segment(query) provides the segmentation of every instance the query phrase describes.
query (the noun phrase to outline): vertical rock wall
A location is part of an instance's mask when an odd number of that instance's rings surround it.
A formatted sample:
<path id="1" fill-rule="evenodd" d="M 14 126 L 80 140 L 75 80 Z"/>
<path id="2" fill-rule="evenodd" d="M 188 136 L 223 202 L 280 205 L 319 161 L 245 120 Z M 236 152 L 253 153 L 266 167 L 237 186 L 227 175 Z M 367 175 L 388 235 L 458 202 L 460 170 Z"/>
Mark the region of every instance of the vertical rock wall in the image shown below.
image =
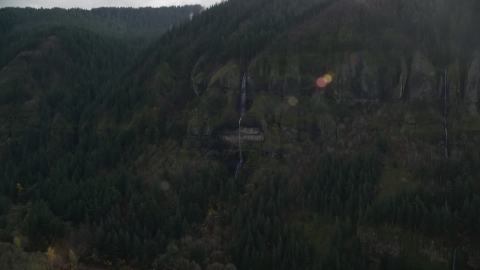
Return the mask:
<path id="1" fill-rule="evenodd" d="M 465 87 L 465 98 L 464 98 L 466 109 L 469 114 L 473 116 L 478 116 L 478 92 L 480 77 L 480 55 L 478 52 L 471 63 L 468 73 L 467 81 Z"/>

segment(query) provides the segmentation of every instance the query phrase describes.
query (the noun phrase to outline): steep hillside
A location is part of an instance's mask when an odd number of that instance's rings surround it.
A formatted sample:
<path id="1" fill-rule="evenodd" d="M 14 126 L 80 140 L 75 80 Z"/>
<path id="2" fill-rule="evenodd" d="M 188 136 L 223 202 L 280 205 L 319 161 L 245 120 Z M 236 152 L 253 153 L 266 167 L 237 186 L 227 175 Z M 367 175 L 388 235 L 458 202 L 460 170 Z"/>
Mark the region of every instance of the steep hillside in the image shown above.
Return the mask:
<path id="1" fill-rule="evenodd" d="M 199 13 L 203 8 L 199 5 L 190 5 L 192 6 L 152 8 L 98 8 L 90 10 L 74 9 L 67 10 L 58 8 L 49 9 L 17 8 L 0 8 L 0 37 L 2 41 L 0 45 L 0 67 L 4 66 L 20 52 L 35 47 L 43 39 L 51 35 L 52 28 L 59 27 L 75 27 L 92 31 L 105 37 L 116 38 L 122 42 L 132 46 L 137 50 L 141 49 L 169 28 L 187 19 L 194 14 Z"/>
<path id="2" fill-rule="evenodd" d="M 0 85 L 1 89 L 0 100 L 3 122 L 1 135 L 9 134 L 14 137 L 20 137 L 30 124 L 38 126 L 40 114 L 61 112 L 74 127 L 74 133 L 78 133 L 78 126 L 81 114 L 92 105 L 93 101 L 109 81 L 114 81 L 142 47 L 174 24 L 187 20 L 189 16 L 200 11 L 201 6 L 193 6 L 161 8 L 103 8 L 88 10 L 73 9 L 69 10 L 57 9 L 6 8 L 0 9 L 0 46 L 1 60 Z"/>
<path id="3" fill-rule="evenodd" d="M 81 103 L 82 98 L 59 98 L 55 88 L 76 81 L 62 80 L 64 67 L 52 65 L 45 71 L 50 83 L 43 89 L 49 114 L 35 106 L 36 78 L 17 74 L 31 73 L 37 65 L 48 66 L 48 61 L 38 55 L 59 47 L 66 66 L 76 61 L 61 37 L 52 37 L 16 57 L 0 75 L 0 84 L 13 85 L 21 78 L 26 78 L 19 92 L 1 92 L 3 104 L 40 112 L 38 119 L 26 117 L 33 123 L 46 120 L 47 126 L 32 124 L 24 137 L 7 131 L 25 128 L 26 124 L 12 119 L 0 129 L 6 141 L 0 147 L 0 165 L 6 180 L 0 188 L 0 235 L 12 253 L 22 256 L 20 244 L 27 251 L 45 251 L 49 247 L 56 252 L 43 263 L 55 268 L 79 263 L 113 268 L 198 269 L 422 269 L 480 269 L 479 231 L 480 183 L 476 176 L 480 171 L 478 84 L 480 73 L 480 36 L 475 29 L 480 9 L 479 1 L 343 0 L 231 0 L 214 6 L 173 27 L 139 54 L 124 71 L 115 68 L 126 62 L 101 62 L 111 43 L 95 48 L 87 47 L 95 42 L 78 45 L 84 50 L 90 48 L 99 57 L 84 63 L 99 68 L 91 76 L 104 70 L 119 74 L 100 86 L 90 86 L 89 102 Z M 72 108 L 78 108 L 77 119 L 66 116 Z M 78 83 L 96 81 L 79 76 Z M 31 253 L 32 262 L 38 263 L 38 253 Z"/>
<path id="4" fill-rule="evenodd" d="M 69 225 L 51 215 L 51 210 L 41 198 L 37 188 L 54 179 L 55 170 L 72 161 L 71 156 L 77 152 L 77 147 L 91 147 L 90 143 L 78 145 L 85 132 L 81 129 L 86 127 L 81 115 L 93 111 L 97 107 L 93 102 L 122 71 L 135 56 L 141 46 L 172 25 L 188 19 L 189 15 L 200 10 L 201 6 L 190 6 L 156 9 L 115 9 L 103 8 L 90 11 L 70 10 L 0 9 L 2 61 L 0 75 L 0 138 L 1 166 L 0 241 L 11 241 L 15 235 L 18 246 L 2 243 L 0 261 L 1 269 L 34 269 L 48 262 L 42 254 L 32 253 L 31 259 L 21 261 L 32 251 L 43 250 L 48 243 L 59 243 L 50 236 L 53 231 L 57 240 L 64 236 Z M 26 213 L 32 213 L 29 225 L 25 223 Z M 86 157 L 82 157 L 76 161 L 85 162 Z M 93 174 L 92 169 L 86 171 L 88 175 Z M 15 190 L 21 191 L 25 196 L 17 194 Z M 38 194 L 39 204 L 34 203 Z"/>

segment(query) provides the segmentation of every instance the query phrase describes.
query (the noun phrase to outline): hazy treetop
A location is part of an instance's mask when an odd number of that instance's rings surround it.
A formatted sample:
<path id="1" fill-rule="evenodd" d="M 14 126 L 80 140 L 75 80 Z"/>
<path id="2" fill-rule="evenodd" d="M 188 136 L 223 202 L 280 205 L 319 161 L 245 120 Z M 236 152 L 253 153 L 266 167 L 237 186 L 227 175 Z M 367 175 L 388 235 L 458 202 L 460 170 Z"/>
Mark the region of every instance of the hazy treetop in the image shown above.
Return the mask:
<path id="1" fill-rule="evenodd" d="M 0 2 L 0 7 L 18 7 L 51 8 L 55 7 L 66 8 L 78 8 L 89 9 L 97 7 L 142 7 L 149 6 L 153 7 L 185 5 L 190 4 L 199 4 L 205 7 L 209 7 L 215 3 L 220 2 L 220 0 L 86 0 L 82 1 L 70 0 L 5 0 Z"/>

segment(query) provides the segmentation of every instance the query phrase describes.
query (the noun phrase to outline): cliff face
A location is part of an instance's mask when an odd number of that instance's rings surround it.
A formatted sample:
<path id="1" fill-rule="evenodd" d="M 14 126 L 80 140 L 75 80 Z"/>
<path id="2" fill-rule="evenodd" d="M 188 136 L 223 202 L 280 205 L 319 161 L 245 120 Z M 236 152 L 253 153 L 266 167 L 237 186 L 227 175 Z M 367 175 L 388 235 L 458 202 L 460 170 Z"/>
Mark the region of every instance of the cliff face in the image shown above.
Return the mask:
<path id="1" fill-rule="evenodd" d="M 392 95 L 393 98 L 399 100 L 397 99 L 401 99 L 404 96 L 406 88 L 408 76 L 408 71 L 409 71 L 405 62 L 405 60 L 402 60 L 401 63 L 401 72 L 399 76 L 399 84 L 395 87 L 393 88 Z"/>
<path id="2" fill-rule="evenodd" d="M 383 96 L 389 102 L 400 102 L 405 99 L 411 102 L 423 100 L 429 104 L 443 104 L 444 68 L 434 66 L 425 56 L 418 52 L 411 56 L 412 62 L 408 66 L 406 62 L 407 56 L 386 66 L 381 63 L 382 56 L 373 57 L 371 53 L 365 51 L 346 54 L 341 61 L 327 65 L 323 68 L 312 69 L 301 60 L 303 55 L 269 56 L 262 55 L 255 59 L 243 70 L 237 62 L 229 62 L 212 73 L 210 79 L 202 73 L 202 80 L 200 84 L 208 85 L 206 91 L 198 96 L 198 105 L 189 113 L 188 134 L 194 137 L 209 137 L 222 140 L 233 146 L 238 143 L 238 111 L 240 96 L 241 78 L 243 73 L 247 73 L 247 100 L 246 113 L 243 118 L 240 136 L 241 143 L 247 146 L 256 143 L 265 143 L 271 138 L 278 141 L 293 143 L 303 142 L 308 140 L 331 143 L 338 141 L 338 126 L 345 120 L 328 103 L 329 93 L 339 106 L 358 105 L 370 108 L 372 104 L 380 104 Z M 469 65 L 465 89 L 461 89 L 461 75 L 458 60 L 447 67 L 447 85 L 449 110 L 454 106 L 468 111 L 469 115 L 477 115 L 478 91 L 480 76 L 480 55 L 476 55 Z M 328 73 L 334 78 L 325 88 L 319 88 L 316 84 L 316 79 Z M 457 99 L 464 94 L 464 103 L 456 103 Z M 278 126 L 277 132 L 272 132 L 274 125 Z"/>
<path id="3" fill-rule="evenodd" d="M 454 7 L 477 1 L 429 1 L 399 0 L 236 0 L 226 1 L 174 27 L 132 61 L 127 47 L 116 52 L 119 41 L 88 38 L 87 32 L 73 36 L 80 43 L 64 53 L 65 62 L 36 51 L 21 54 L 0 72 L 0 101 L 0 170 L 5 181 L 0 181 L 0 214 L 0 234 L 2 239 L 22 238 L 22 227 L 33 241 L 24 241 L 27 249 L 79 245 L 75 239 L 84 235 L 106 240 L 87 245 L 82 260 L 97 254 L 109 267 L 146 266 L 156 256 L 153 268 L 183 268 L 224 269 L 233 260 L 239 269 L 357 268 L 379 269 L 397 265 L 384 260 L 388 257 L 404 257 L 415 266 L 403 265 L 406 270 L 422 264 L 426 269 L 442 269 L 441 265 L 429 266 L 423 261 L 441 262 L 446 267 L 452 256 L 428 241 L 455 244 L 463 253 L 458 258 L 467 259 L 466 250 L 479 234 L 472 225 L 480 216 L 478 210 L 480 187 L 474 177 L 480 173 L 480 124 L 478 116 L 478 93 L 480 81 L 480 54 L 472 54 L 480 39 L 468 25 L 479 25 L 472 15 Z M 66 224 L 48 234 L 37 224 L 35 216 Z M 125 241 L 145 244 L 146 250 L 121 247 Z M 448 97 L 444 100 L 444 72 L 446 68 Z M 472 261 L 480 261 L 480 253 L 472 249 Z M 6 200 L 12 212 L 2 215 Z M 10 227 L 11 217 L 19 217 L 16 225 Z M 55 50 L 70 48 L 61 42 Z M 71 202 L 68 210 L 60 202 Z M 76 190 L 95 190 L 80 194 Z M 244 238 L 252 234 L 254 242 Z M 19 105 L 11 106 L 12 97 Z"/>
<path id="4" fill-rule="evenodd" d="M 298 60 L 296 56 L 283 58 L 275 57 L 260 57 L 248 66 L 249 82 L 250 94 L 257 92 L 264 91 L 271 94 L 275 94 L 283 97 L 287 97 L 293 95 L 302 88 L 302 77 L 300 73 Z"/>
<path id="5" fill-rule="evenodd" d="M 330 20 L 316 29 L 307 28 L 316 23 L 308 20 L 297 30 L 311 33 L 299 37 L 289 32 L 253 52 L 247 51 L 256 43 L 240 42 L 237 49 L 249 52 L 239 57 L 222 57 L 222 61 L 196 50 L 191 59 L 198 57 L 189 75 L 180 74 L 178 78 L 186 77 L 192 81 L 191 97 L 181 114 L 187 125 L 188 137 L 184 139 L 180 153 L 193 163 L 217 162 L 227 165 L 232 176 L 240 169 L 248 176 L 247 190 L 276 173 L 280 173 L 291 181 L 293 189 L 305 179 L 316 159 L 327 152 L 349 161 L 357 153 L 368 149 L 381 157 L 381 180 L 374 188 L 375 198 L 390 199 L 393 192 L 408 192 L 429 181 L 435 169 L 444 166 L 444 146 L 448 145 L 450 161 L 456 159 L 468 149 L 468 143 L 476 142 L 480 129 L 477 123 L 465 122 L 464 114 L 458 112 L 467 110 L 471 115 L 478 111 L 478 89 L 480 81 L 480 57 L 476 56 L 465 63 L 465 58 L 443 57 L 433 53 L 427 42 L 417 42 L 412 36 L 425 33 L 414 33 L 413 29 L 405 30 L 411 20 L 396 28 L 396 24 L 384 27 L 369 20 L 370 9 L 360 6 L 362 19 L 349 26 L 347 21 L 356 15 L 342 16 L 330 9 Z M 405 245 L 372 236 L 357 231 L 358 238 L 366 244 L 372 243 L 372 253 L 397 255 L 403 253 Z M 433 260 L 444 262 L 443 258 L 435 255 L 436 249 L 421 247 L 414 249 L 415 253 L 426 254 Z M 246 74 L 247 101 L 242 103 L 242 78 Z M 317 85 L 318 79 L 328 74 L 334 79 L 326 85 Z M 248 36 L 245 24 L 233 35 Z M 447 102 L 444 101 L 444 70 L 447 74 Z M 238 113 L 241 104 L 245 104 L 245 115 Z M 335 25 L 336 18 L 346 18 L 339 25 Z M 335 1 L 346 3 L 354 2 L 363 5 L 363 1 Z M 341 7 L 336 12 L 343 12 L 348 9 Z M 447 128 L 450 141 L 445 141 Z M 363 27 L 359 22 L 367 21 Z"/>
<path id="6" fill-rule="evenodd" d="M 447 72 L 447 84 L 448 98 L 451 104 L 456 104 L 460 97 L 462 92 L 461 75 L 459 63 L 458 59 L 448 67 Z M 442 79 L 443 81 L 443 77 L 442 75 Z"/>
<path id="7" fill-rule="evenodd" d="M 255 128 L 241 127 L 239 130 L 237 129 L 226 130 L 222 131 L 220 137 L 221 139 L 233 144 L 238 144 L 240 138 L 240 143 L 244 145 L 251 144 L 255 142 L 261 142 L 265 141 L 265 136 L 261 129 L 259 128 Z"/>
<path id="8" fill-rule="evenodd" d="M 431 101 L 438 96 L 435 80 L 435 69 L 425 56 L 419 53 L 415 53 L 414 56 L 411 68 L 411 72 L 409 80 L 409 100 L 411 101 L 419 99 L 423 99 Z"/>
<path id="9" fill-rule="evenodd" d="M 469 114 L 473 116 L 478 116 L 478 95 L 480 76 L 480 54 L 477 53 L 471 62 L 466 83 L 465 90 L 465 96 L 464 100 L 466 109 Z"/>
<path id="10" fill-rule="evenodd" d="M 374 62 L 367 61 L 365 53 L 352 53 L 347 56 L 343 64 L 340 68 L 340 73 L 337 80 L 338 84 L 335 90 L 335 96 L 337 101 L 350 103 L 365 102 L 375 102 L 379 100 L 378 73 Z"/>
<path id="11" fill-rule="evenodd" d="M 240 142 L 250 146 L 260 144 L 269 149 L 275 144 L 289 143 L 300 145 L 309 142 L 324 144 L 341 144 L 350 149 L 352 144 L 345 137 L 360 136 L 349 131 L 359 116 L 352 112 L 351 108 L 360 108 L 363 114 L 373 113 L 381 106 L 399 106 L 394 122 L 404 125 L 404 118 L 407 123 L 407 127 L 402 127 L 401 136 L 420 136 L 424 139 L 438 143 L 443 140 L 443 111 L 444 70 L 447 74 L 447 125 L 453 125 L 450 114 L 459 111 L 467 111 L 469 115 L 478 115 L 478 90 L 480 79 L 480 55 L 474 55 L 467 64 L 455 54 L 451 58 L 443 44 L 427 44 L 430 40 L 423 41 L 422 46 L 417 46 L 419 33 L 415 32 L 416 26 L 406 21 L 400 26 L 398 21 L 388 20 L 382 15 L 376 14 L 378 7 L 366 5 L 364 1 L 346 4 L 339 1 L 320 15 L 313 17 L 297 28 L 287 31 L 285 35 L 245 58 L 240 58 L 221 63 L 213 61 L 210 65 L 203 54 L 199 57 L 201 64 L 195 64 L 191 76 L 197 104 L 188 114 L 188 135 L 195 137 L 207 137 L 217 139 L 229 144 L 232 149 L 238 142 L 238 124 L 241 81 L 243 74 L 247 74 L 247 94 L 246 113 L 243 117 L 242 126 L 255 129 L 254 133 L 240 131 Z M 319 87 L 316 81 L 327 73 L 334 79 L 324 87 Z M 365 126 L 373 125 L 377 131 L 385 131 L 386 126 L 373 122 Z M 368 26 L 358 25 L 358 21 L 368 20 Z M 360 141 L 367 141 L 371 134 L 364 134 Z M 201 85 L 205 86 L 205 91 L 198 91 Z"/>

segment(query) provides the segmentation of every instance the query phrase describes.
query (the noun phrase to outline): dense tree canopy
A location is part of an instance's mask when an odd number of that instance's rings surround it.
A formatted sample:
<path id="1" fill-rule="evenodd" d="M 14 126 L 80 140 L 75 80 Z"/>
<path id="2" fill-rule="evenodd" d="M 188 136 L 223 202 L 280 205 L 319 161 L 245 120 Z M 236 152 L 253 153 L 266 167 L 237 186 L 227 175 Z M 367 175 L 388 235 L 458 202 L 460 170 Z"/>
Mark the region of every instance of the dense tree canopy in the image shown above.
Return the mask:
<path id="1" fill-rule="evenodd" d="M 15 269 L 12 262 L 26 256 L 30 259 L 16 264 L 21 268 L 26 264 L 73 268 L 79 263 L 116 268 L 207 269 L 412 269 L 422 262 L 429 267 L 452 267 L 451 255 L 458 246 L 458 267 L 474 267 L 466 258 L 479 258 L 470 241 L 479 239 L 479 148 L 475 144 L 477 122 L 458 113 L 461 120 L 452 125 L 452 144 L 458 149 L 450 159 L 441 157 L 437 129 L 421 130 L 422 123 L 438 123 L 438 104 L 430 101 L 405 102 L 405 92 L 394 105 L 391 79 L 403 76 L 402 65 L 411 67 L 414 53 L 421 53 L 436 69 L 455 70 L 460 85 L 464 89 L 471 60 L 480 43 L 480 35 L 477 30 L 479 1 L 346 0 L 228 0 L 201 12 L 201 6 L 157 8 L 42 9 L 0 8 L 0 268 Z M 361 67 L 348 86 L 360 90 L 370 82 L 359 75 L 368 73 L 366 51 L 374 51 L 377 65 L 368 67 L 379 74 L 378 84 L 386 105 L 341 105 L 330 97 L 344 78 L 335 78 L 336 85 L 322 92 L 311 82 L 299 82 L 298 106 L 288 105 L 290 94 L 265 92 L 280 80 L 278 73 L 296 82 L 328 72 L 334 75 L 348 69 L 353 61 Z M 226 128 L 238 128 L 236 74 L 248 73 L 252 62 L 262 67 L 263 77 L 249 77 L 249 110 L 244 120 L 248 128 L 262 130 L 265 142 L 253 142 L 245 148 L 246 163 L 235 178 L 237 144 L 228 144 Z M 193 118 L 198 116 L 205 133 L 191 131 Z M 470 133 L 457 131 L 471 124 Z M 14 260 L 2 258 L 3 250 Z M 339 61 L 341 68 L 328 69 Z M 273 61 L 279 68 L 267 68 Z M 405 119 L 398 111 L 407 111 Z M 387 120 L 380 119 L 392 111 Z"/>

